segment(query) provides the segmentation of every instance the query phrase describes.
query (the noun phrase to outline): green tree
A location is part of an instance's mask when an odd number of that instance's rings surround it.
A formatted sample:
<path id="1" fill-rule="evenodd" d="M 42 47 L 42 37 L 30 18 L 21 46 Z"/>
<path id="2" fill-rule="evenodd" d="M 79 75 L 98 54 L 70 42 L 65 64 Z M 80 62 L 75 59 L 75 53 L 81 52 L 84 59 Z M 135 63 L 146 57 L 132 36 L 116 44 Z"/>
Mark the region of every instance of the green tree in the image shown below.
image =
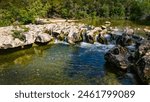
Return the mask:
<path id="1" fill-rule="evenodd" d="M 0 16 L 1 22 L 0 20 L 0 25 L 9 25 L 15 21 L 18 21 L 23 24 L 32 23 L 35 21 L 35 18 L 40 17 L 55 17 L 70 18 L 74 18 L 78 19 L 83 18 L 89 18 L 87 17 L 95 18 L 99 16 L 100 17 L 111 18 L 120 19 L 129 18 L 132 20 L 140 20 L 150 17 L 150 1 L 148 0 L 0 0 Z"/>
<path id="2" fill-rule="evenodd" d="M 66 18 L 68 18 L 69 17 L 68 12 L 68 10 L 66 8 L 62 8 L 61 11 L 61 17 Z"/>
<path id="3" fill-rule="evenodd" d="M 103 10 L 101 10 L 102 14 L 101 16 L 104 17 L 108 18 L 109 16 L 109 11 L 110 13 L 109 9 L 109 5 L 104 4 L 101 9 Z"/>

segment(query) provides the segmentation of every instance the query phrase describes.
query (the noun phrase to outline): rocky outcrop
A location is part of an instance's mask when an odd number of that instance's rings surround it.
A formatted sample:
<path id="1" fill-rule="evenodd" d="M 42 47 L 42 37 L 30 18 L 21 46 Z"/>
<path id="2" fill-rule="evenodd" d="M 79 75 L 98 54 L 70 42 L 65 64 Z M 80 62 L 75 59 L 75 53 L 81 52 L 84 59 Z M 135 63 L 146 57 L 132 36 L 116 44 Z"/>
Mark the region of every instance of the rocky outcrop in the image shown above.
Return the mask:
<path id="1" fill-rule="evenodd" d="M 116 41 L 116 46 L 108 51 L 105 55 L 105 60 L 109 63 L 120 69 L 130 69 L 135 71 L 140 78 L 142 82 L 150 84 L 150 41 L 139 36 L 134 34 L 133 35 L 129 35 L 125 33 L 121 34 Z M 127 46 L 132 45 L 134 45 L 135 49 L 133 50 L 132 50 Z"/>
<path id="2" fill-rule="evenodd" d="M 40 19 L 37 25 L 32 24 L 28 25 L 14 26 L 4 27 L 0 28 L 0 34 L 1 38 L 0 45 L 0 49 L 14 48 L 17 47 L 21 46 L 30 45 L 34 43 L 45 43 L 51 41 L 52 37 L 55 39 L 68 42 L 70 44 L 75 44 L 82 41 L 93 44 L 94 42 L 98 42 L 104 44 L 108 44 L 108 30 L 107 28 L 110 24 L 110 22 L 106 22 L 106 26 L 97 27 L 85 25 L 83 24 L 77 23 L 61 22 L 48 24 L 44 23 L 39 23 L 39 22 L 41 22 Z"/>

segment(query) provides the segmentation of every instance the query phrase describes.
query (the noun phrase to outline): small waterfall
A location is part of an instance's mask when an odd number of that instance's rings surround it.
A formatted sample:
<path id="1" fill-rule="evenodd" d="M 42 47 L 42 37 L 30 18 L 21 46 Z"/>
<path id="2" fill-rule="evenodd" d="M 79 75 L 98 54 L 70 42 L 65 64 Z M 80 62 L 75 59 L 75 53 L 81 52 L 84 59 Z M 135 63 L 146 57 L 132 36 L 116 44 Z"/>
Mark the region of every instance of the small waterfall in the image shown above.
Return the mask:
<path id="1" fill-rule="evenodd" d="M 87 42 L 86 39 L 86 35 L 87 37 L 86 32 L 82 32 L 82 36 L 83 42 Z"/>
<path id="2" fill-rule="evenodd" d="M 98 39 L 99 35 L 96 35 L 95 38 L 95 42 L 98 42 Z"/>
<path id="3" fill-rule="evenodd" d="M 89 51 L 93 51 L 104 52 L 105 53 L 109 50 L 115 46 L 116 45 L 111 44 L 107 45 L 98 43 L 99 42 L 95 42 L 94 44 L 87 43 L 85 42 L 81 42 L 79 47 L 84 48 Z"/>
<path id="4" fill-rule="evenodd" d="M 58 39 L 54 39 L 54 43 L 58 43 L 59 40 Z"/>

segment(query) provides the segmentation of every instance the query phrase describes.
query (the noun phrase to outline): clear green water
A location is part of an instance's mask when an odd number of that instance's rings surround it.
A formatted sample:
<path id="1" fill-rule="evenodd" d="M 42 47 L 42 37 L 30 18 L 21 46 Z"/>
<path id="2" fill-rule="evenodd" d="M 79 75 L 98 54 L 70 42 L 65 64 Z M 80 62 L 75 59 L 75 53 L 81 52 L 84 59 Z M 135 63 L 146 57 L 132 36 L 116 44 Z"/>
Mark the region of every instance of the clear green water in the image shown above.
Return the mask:
<path id="1" fill-rule="evenodd" d="M 104 54 L 106 50 L 107 50 L 112 46 L 105 46 L 94 44 L 94 45 L 83 43 L 81 45 L 73 46 L 68 45 L 64 44 L 57 44 L 38 47 L 33 47 L 28 49 L 17 51 L 11 53 L 3 54 L 0 55 L 0 84 L 25 84 L 29 85 L 33 84 L 35 85 L 40 84 L 49 85 L 76 84 L 80 85 L 82 84 L 87 85 L 108 84 L 135 84 L 135 83 L 132 79 L 132 78 L 125 77 L 121 77 L 117 75 L 111 70 L 105 66 Z"/>

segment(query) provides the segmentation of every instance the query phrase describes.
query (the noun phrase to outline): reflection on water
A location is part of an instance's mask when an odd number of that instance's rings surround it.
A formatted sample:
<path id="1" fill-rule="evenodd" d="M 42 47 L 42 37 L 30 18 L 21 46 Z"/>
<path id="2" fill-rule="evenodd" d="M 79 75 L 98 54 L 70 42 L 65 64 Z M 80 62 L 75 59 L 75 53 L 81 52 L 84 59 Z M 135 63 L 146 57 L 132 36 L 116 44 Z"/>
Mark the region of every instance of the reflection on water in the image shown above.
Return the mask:
<path id="1" fill-rule="evenodd" d="M 97 44 L 92 45 L 84 43 L 80 44 L 82 45 L 72 46 L 64 44 L 59 44 L 44 46 L 39 47 L 35 47 L 28 49 L 22 50 L 7 54 L 0 55 L 0 84 L 46 84 L 50 85 L 55 84 L 136 84 L 134 83 L 133 83 L 131 78 L 121 78 L 111 71 L 106 67 L 105 66 L 104 54 L 106 50 L 112 47 L 112 46 L 97 45 Z"/>

